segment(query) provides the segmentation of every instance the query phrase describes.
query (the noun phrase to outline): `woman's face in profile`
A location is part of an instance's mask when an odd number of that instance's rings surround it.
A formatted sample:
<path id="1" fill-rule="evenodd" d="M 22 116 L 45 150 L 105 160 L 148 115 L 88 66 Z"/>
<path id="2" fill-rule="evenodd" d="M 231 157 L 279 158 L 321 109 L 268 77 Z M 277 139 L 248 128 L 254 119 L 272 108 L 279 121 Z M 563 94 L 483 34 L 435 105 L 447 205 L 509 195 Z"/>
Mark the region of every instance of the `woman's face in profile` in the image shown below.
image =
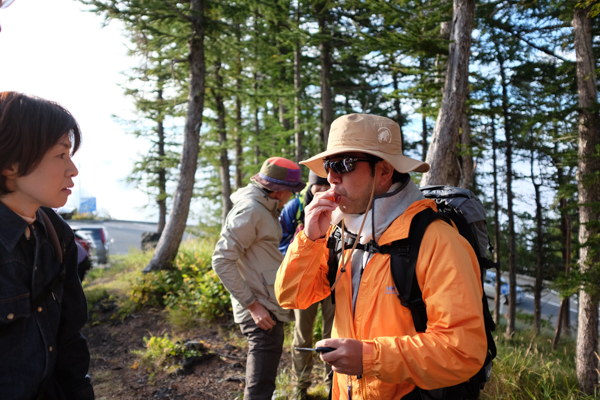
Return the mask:
<path id="1" fill-rule="evenodd" d="M 41 206 L 56 208 L 62 207 L 67 201 L 68 197 L 71 193 L 71 189 L 74 185 L 72 178 L 78 175 L 78 171 L 71 158 L 71 142 L 68 134 L 64 134 L 55 146 L 48 150 L 37 167 L 30 173 L 24 176 L 15 176 L 14 171 L 18 171 L 18 163 L 10 169 L 2 172 L 7 178 L 7 187 L 14 192 L 4 196 L 3 202 L 14 211 L 22 215 L 31 216 Z"/>

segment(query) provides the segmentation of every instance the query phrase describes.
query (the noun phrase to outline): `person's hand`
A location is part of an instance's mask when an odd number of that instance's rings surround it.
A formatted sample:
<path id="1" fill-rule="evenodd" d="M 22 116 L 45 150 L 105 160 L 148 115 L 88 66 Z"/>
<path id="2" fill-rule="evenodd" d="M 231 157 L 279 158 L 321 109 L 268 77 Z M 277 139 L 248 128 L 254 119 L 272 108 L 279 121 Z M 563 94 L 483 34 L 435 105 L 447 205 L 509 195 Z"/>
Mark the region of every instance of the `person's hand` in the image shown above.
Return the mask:
<path id="1" fill-rule="evenodd" d="M 262 305 L 257 301 L 253 302 L 248 308 L 255 323 L 258 327 L 264 330 L 269 330 L 274 327 L 276 323 L 271 317 L 269 311 Z"/>
<path id="2" fill-rule="evenodd" d="M 330 225 L 332 212 L 338 207 L 339 196 L 334 193 L 333 189 L 328 190 L 323 192 L 319 192 L 315 194 L 313 199 L 309 205 L 305 208 L 305 224 L 304 231 L 307 238 L 314 241 L 325 236 Z"/>
<path id="3" fill-rule="evenodd" d="M 321 353 L 320 358 L 325 362 L 332 366 L 332 370 L 338 373 L 355 376 L 361 375 L 363 371 L 362 358 L 363 345 L 361 341 L 347 338 L 339 338 L 335 339 L 325 339 L 320 341 L 315 344 L 315 347 L 333 347 L 337 350 L 326 353 Z"/>

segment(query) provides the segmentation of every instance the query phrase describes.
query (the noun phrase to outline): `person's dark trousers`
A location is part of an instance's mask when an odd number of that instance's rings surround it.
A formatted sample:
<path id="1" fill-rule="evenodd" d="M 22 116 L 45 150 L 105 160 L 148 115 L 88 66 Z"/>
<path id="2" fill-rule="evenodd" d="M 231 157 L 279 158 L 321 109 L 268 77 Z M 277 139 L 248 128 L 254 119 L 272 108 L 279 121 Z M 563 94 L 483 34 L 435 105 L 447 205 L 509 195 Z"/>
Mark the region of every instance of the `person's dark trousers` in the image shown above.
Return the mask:
<path id="1" fill-rule="evenodd" d="M 254 320 L 251 319 L 239 324 L 241 331 L 247 338 L 249 346 L 246 364 L 246 374 L 245 378 L 246 384 L 244 394 L 244 400 L 270 400 L 274 392 L 278 366 L 282 353 L 284 338 L 284 331 L 283 322 L 277 321 L 275 326 L 271 329 L 267 331 L 260 328 L 255 324 Z"/>

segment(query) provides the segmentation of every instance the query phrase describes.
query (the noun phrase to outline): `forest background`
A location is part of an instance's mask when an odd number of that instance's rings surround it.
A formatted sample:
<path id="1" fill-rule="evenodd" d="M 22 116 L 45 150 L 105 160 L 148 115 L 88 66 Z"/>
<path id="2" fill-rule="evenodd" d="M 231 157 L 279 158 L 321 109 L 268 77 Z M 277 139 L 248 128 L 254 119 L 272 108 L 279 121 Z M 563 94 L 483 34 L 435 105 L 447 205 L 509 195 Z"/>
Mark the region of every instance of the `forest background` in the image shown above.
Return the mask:
<path id="1" fill-rule="evenodd" d="M 244 2 L 146 0 L 81 0 L 91 11 L 122 22 L 131 41 L 131 54 L 143 62 L 130 72 L 126 93 L 134 99 L 139 118 L 131 122 L 131 133 L 154 143 L 149 152 L 137 162 L 130 180 L 157 198 L 161 238 L 146 271 L 173 269 L 192 198 L 201 198 L 207 209 L 198 232 L 214 235 L 231 207 L 230 193 L 245 185 L 267 157 L 281 156 L 300 161 L 325 148 L 331 123 L 338 116 L 354 112 L 382 115 L 397 121 L 402 130 L 404 153 L 432 164 L 430 173 L 412 177 L 422 184 L 447 184 L 471 189 L 484 203 L 489 213 L 489 230 L 500 267 L 509 271 L 509 285 L 515 289 L 517 273 L 536 276 L 534 326 L 540 330 L 542 280 L 552 280 L 564 298 L 554 341 L 569 327 L 569 297 L 578 293 L 577 374 L 581 390 L 590 395 L 598 385 L 598 307 L 600 280 L 599 224 L 600 204 L 600 140 L 596 59 L 600 29 L 598 2 L 502 0 L 476 2 L 472 0 L 387 1 L 367 0 Z M 515 290 L 511 290 L 506 337 L 515 335 Z M 417 114 L 420 127 L 406 125 Z"/>

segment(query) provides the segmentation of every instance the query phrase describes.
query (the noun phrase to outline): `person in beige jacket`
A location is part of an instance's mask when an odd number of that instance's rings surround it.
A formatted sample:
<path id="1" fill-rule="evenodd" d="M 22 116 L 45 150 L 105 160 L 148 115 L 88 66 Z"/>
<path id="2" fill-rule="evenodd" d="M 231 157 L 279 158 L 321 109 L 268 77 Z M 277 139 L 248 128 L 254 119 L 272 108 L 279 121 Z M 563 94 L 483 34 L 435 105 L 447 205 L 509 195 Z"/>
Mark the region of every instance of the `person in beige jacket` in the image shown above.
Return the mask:
<path id="1" fill-rule="evenodd" d="M 249 345 L 246 367 L 246 383 L 244 399 L 271 399 L 274 390 L 278 364 L 282 353 L 284 337 L 283 323 L 291 320 L 291 312 L 282 308 L 275 297 L 274 286 L 277 271 L 284 257 L 278 248 L 282 235 L 282 231 L 278 218 L 283 207 L 293 194 L 302 190 L 306 185 L 301 179 L 300 167 L 292 161 L 279 157 L 272 157 L 265 161 L 259 173 L 251 178 L 252 182 L 232 195 L 233 208 L 228 214 L 212 258 L 212 266 L 225 287 L 230 293 L 234 315 L 234 321 L 239 324 L 242 332 L 247 338 Z"/>

